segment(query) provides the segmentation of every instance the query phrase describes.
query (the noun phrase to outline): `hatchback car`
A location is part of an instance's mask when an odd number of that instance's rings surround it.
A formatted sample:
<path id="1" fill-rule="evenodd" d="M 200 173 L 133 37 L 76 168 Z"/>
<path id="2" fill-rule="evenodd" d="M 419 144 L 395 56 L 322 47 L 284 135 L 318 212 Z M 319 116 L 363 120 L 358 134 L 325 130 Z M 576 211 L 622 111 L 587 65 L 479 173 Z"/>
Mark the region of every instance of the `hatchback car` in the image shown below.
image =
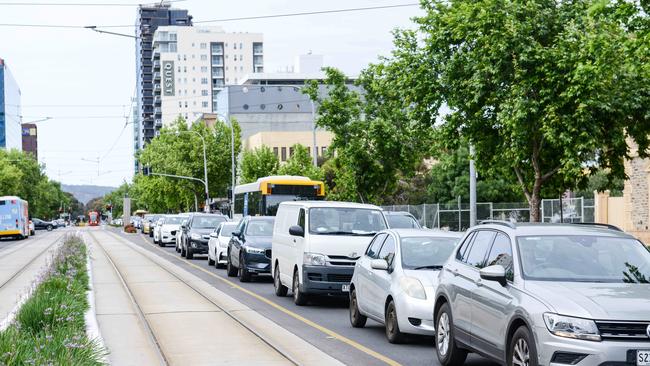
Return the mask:
<path id="1" fill-rule="evenodd" d="M 602 225 L 548 224 L 515 224 L 507 222 L 492 222 L 472 227 L 440 273 L 434 313 L 436 321 L 436 352 L 442 365 L 461 365 L 469 352 L 476 352 L 506 365 L 650 365 L 650 252 L 639 240 L 617 229 Z"/>
<path id="2" fill-rule="evenodd" d="M 158 223 L 154 229 L 154 235 L 153 239 L 154 243 L 159 245 L 159 246 L 163 247 L 167 244 L 175 243 L 176 233 L 178 231 L 181 229 L 181 224 L 185 217 L 181 216 L 176 216 L 168 215 L 159 219 Z"/>
<path id="3" fill-rule="evenodd" d="M 236 229 L 239 223 L 233 222 L 225 222 L 220 224 L 210 236 L 208 244 L 208 265 L 213 265 L 217 268 L 227 264 L 226 258 L 228 245 L 231 239 L 232 234 Z"/>
<path id="4" fill-rule="evenodd" d="M 194 214 L 190 216 L 188 222 L 180 228 L 183 230 L 181 252 L 181 256 L 185 257 L 192 260 L 195 254 L 208 254 L 208 243 L 210 235 L 220 223 L 228 221 L 227 216 L 205 213 L 207 214 Z"/>
<path id="5" fill-rule="evenodd" d="M 364 327 L 368 317 L 385 325 L 386 335 L 390 343 L 401 343 L 404 339 L 404 333 L 427 335 L 434 335 L 433 308 L 438 272 L 449 257 L 462 235 L 458 233 L 417 229 L 396 229 L 382 231 L 374 237 L 365 253 L 356 263 L 350 289 L 350 320 L 353 327 Z"/>
<path id="6" fill-rule="evenodd" d="M 228 247 L 227 262 L 227 275 L 231 277 L 238 275 L 241 282 L 247 282 L 251 281 L 253 275 L 266 274 L 270 274 L 271 270 L 270 266 L 272 254 L 272 238 L 274 222 L 275 217 L 261 216 L 247 216 L 242 220 L 233 233 Z"/>

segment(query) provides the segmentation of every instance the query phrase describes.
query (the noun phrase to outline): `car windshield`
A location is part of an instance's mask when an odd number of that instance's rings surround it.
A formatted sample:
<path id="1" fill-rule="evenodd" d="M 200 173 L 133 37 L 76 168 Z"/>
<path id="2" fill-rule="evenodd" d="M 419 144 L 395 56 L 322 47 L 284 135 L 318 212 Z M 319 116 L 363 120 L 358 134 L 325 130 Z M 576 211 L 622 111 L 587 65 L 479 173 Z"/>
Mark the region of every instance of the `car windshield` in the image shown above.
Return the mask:
<path id="1" fill-rule="evenodd" d="M 526 279 L 546 281 L 581 282 L 647 283 L 650 281 L 650 251 L 636 239 L 628 238 L 573 235 L 575 236 L 533 236 L 521 237 L 517 239 L 523 274 Z"/>
<path id="2" fill-rule="evenodd" d="M 221 216 L 195 216 L 192 222 L 192 227 L 200 229 L 203 228 L 214 228 L 218 226 L 222 222 L 226 221 L 226 218 Z"/>
<path id="3" fill-rule="evenodd" d="M 310 233 L 318 235 L 373 235 L 377 232 L 386 229 L 386 225 L 381 211 L 373 209 L 347 208 L 325 207 L 320 208 L 311 208 L 309 212 L 309 227 Z"/>
<path id="4" fill-rule="evenodd" d="M 231 233 L 236 230 L 237 226 L 236 222 L 232 224 L 224 224 L 222 227 L 220 234 L 220 236 L 229 237 L 233 234 Z"/>
<path id="5" fill-rule="evenodd" d="M 434 269 L 443 265 L 451 255 L 458 242 L 459 238 L 451 237 L 433 237 L 427 236 L 425 237 L 406 237 L 401 239 L 401 251 L 402 267 L 405 269 L 425 269 L 427 268 Z"/>
<path id="6" fill-rule="evenodd" d="M 246 236 L 272 236 L 274 223 L 274 219 L 266 219 L 262 220 L 251 220 L 248 224 L 246 231 Z"/>
<path id="7" fill-rule="evenodd" d="M 184 218 L 180 217 L 167 217 L 166 219 L 165 217 L 164 224 L 167 225 L 180 225 L 182 222 Z"/>
<path id="8" fill-rule="evenodd" d="M 413 217 L 409 215 L 395 214 L 386 215 L 387 222 L 390 228 L 420 228 L 419 224 Z"/>

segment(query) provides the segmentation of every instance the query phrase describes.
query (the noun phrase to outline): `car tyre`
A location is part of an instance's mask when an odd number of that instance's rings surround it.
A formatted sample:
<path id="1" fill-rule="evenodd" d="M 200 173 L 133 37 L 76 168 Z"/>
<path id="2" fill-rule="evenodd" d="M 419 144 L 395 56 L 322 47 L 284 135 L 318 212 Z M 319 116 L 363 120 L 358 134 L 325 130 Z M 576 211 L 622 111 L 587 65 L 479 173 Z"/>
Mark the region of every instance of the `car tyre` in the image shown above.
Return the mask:
<path id="1" fill-rule="evenodd" d="M 48 225 L 46 229 L 48 230 L 46 231 L 52 231 L 53 230 L 53 226 L 52 225 Z"/>
<path id="2" fill-rule="evenodd" d="M 351 325 L 355 328 L 362 328 L 366 325 L 367 317 L 361 313 L 358 307 L 358 300 L 356 292 L 356 289 L 353 288 L 350 294 L 350 301 L 349 312 Z"/>
<path id="3" fill-rule="evenodd" d="M 186 251 L 185 246 L 181 244 L 180 251 L 181 258 L 182 257 L 186 257 Z"/>
<path id="4" fill-rule="evenodd" d="M 211 259 L 209 253 L 207 257 L 208 265 L 209 266 L 214 265 L 215 261 L 214 259 Z"/>
<path id="5" fill-rule="evenodd" d="M 537 354 L 534 341 L 527 327 L 525 326 L 520 326 L 515 332 L 509 343 L 507 365 L 511 366 L 519 364 L 531 366 L 537 366 Z"/>
<path id="6" fill-rule="evenodd" d="M 279 266 L 276 264 L 274 269 L 273 276 L 275 295 L 279 297 L 284 297 L 287 295 L 288 291 L 288 287 L 284 286 L 281 281 L 280 278 Z"/>
<path id="7" fill-rule="evenodd" d="M 303 306 L 307 304 L 308 300 L 308 298 L 307 294 L 306 294 L 300 290 L 299 285 L 299 275 L 297 269 L 294 273 L 292 284 L 292 290 L 294 303 L 299 306 Z"/>
<path id="8" fill-rule="evenodd" d="M 252 276 L 250 272 L 246 269 L 246 266 L 244 260 L 243 255 L 240 255 L 239 262 L 238 274 L 240 282 L 250 282 L 252 278 Z"/>
<path id="9" fill-rule="evenodd" d="M 437 315 L 436 324 L 435 346 L 438 359 L 443 366 L 458 366 L 463 365 L 467 356 L 467 351 L 457 347 L 454 336 L 453 320 L 449 305 L 445 302 L 441 307 Z"/>
<path id="10" fill-rule="evenodd" d="M 398 321 L 396 308 L 394 303 L 391 299 L 386 309 L 385 320 L 385 330 L 387 338 L 389 343 L 396 344 L 403 343 L 405 339 L 405 335 L 400 331 Z"/>
<path id="11" fill-rule="evenodd" d="M 230 277 L 235 277 L 237 274 L 237 268 L 235 268 L 232 264 L 230 257 L 230 253 L 228 253 L 227 266 L 227 276 Z"/>
<path id="12" fill-rule="evenodd" d="M 186 258 L 190 260 L 194 258 L 194 254 L 191 246 L 189 244 L 186 249 Z"/>

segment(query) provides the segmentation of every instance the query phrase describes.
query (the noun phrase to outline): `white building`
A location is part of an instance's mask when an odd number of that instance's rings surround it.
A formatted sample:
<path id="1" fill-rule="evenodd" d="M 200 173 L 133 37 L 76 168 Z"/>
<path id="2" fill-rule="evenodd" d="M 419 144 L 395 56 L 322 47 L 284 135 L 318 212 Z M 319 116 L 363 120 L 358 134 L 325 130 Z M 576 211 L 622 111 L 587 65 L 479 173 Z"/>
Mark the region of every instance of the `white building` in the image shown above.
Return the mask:
<path id="1" fill-rule="evenodd" d="M 197 116 L 217 110 L 217 96 L 226 84 L 238 84 L 247 74 L 263 72 L 263 35 L 259 33 L 227 33 L 220 27 L 192 27 L 162 26 L 157 29 L 154 36 L 154 117 L 156 126 L 168 125 L 181 116 L 188 121 L 194 121 Z"/>

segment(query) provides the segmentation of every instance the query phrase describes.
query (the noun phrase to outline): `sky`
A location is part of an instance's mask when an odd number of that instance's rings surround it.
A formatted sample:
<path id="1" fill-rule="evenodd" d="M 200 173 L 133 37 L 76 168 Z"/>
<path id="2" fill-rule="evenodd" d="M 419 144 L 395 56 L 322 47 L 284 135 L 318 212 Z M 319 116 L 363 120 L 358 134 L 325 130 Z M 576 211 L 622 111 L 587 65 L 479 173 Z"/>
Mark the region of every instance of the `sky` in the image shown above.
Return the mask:
<path id="1" fill-rule="evenodd" d="M 83 184 L 117 186 L 133 177 L 133 128 L 129 121 L 131 100 L 135 93 L 135 39 L 101 34 L 82 28 L 49 28 L 5 26 L 1 24 L 112 25 L 126 25 L 110 31 L 132 34 L 138 2 L 130 0 L 18 0 L 8 1 L 0 0 L 0 53 L 20 86 L 23 122 L 52 118 L 38 123 L 39 162 L 44 164 L 49 178 L 67 184 Z M 227 32 L 259 32 L 264 34 L 265 72 L 276 72 L 293 65 L 295 56 L 311 52 L 324 55 L 326 66 L 334 66 L 351 75 L 357 74 L 369 63 L 377 61 L 379 55 L 388 55 L 392 48 L 392 30 L 396 28 L 413 28 L 411 18 L 422 13 L 417 5 L 398 8 L 253 20 L 230 21 L 206 24 L 222 26 Z M 174 2 L 174 7 L 188 9 L 195 21 L 400 4 L 414 4 L 417 0 L 331 0 L 327 1 L 299 0 L 187 0 Z M 53 3 L 96 4 L 92 6 L 69 5 L 44 6 Z M 108 3 L 134 6 L 107 6 Z"/>

